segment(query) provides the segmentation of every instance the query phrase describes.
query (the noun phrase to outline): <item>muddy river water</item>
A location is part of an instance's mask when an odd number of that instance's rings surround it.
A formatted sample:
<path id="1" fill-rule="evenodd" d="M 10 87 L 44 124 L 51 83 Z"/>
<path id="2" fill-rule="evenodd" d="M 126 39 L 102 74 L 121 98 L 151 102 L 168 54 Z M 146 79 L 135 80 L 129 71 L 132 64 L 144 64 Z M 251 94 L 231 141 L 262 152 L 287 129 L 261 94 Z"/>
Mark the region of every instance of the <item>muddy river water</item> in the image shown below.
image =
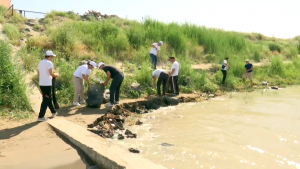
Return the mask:
<path id="1" fill-rule="evenodd" d="M 289 88 L 277 90 L 261 90 L 254 92 L 233 93 L 226 96 L 216 98 L 206 102 L 181 104 L 181 105 L 174 107 L 163 108 L 151 113 L 143 115 L 141 119 L 144 123 L 142 126 L 133 126 L 128 128 L 133 132 L 137 133 L 138 139 L 126 139 L 122 141 L 112 140 L 116 143 L 128 148 L 130 147 L 137 148 L 141 151 L 141 155 L 154 162 L 162 165 L 170 169 L 215 169 L 219 168 L 226 169 L 250 169 L 254 168 L 283 169 L 300 169 L 300 87 L 289 87 Z"/>

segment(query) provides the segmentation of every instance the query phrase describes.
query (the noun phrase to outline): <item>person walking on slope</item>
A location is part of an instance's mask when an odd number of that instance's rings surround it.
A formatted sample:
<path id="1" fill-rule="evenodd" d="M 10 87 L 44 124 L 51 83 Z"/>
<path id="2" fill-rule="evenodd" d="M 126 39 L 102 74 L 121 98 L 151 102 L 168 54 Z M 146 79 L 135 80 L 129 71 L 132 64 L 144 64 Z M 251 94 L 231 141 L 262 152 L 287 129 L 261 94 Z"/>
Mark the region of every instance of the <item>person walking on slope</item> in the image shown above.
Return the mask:
<path id="1" fill-rule="evenodd" d="M 44 117 L 48 106 L 52 114 L 52 118 L 54 118 L 57 114 L 56 110 L 54 108 L 52 101 L 51 94 L 52 82 L 52 78 L 56 78 L 59 76 L 58 75 L 53 73 L 53 62 L 52 64 L 53 57 L 57 56 L 56 55 L 52 53 L 54 52 L 48 50 L 45 54 L 45 59 L 39 62 L 38 67 L 39 85 L 43 98 L 41 105 L 39 114 L 37 122 L 38 121 L 46 121 L 49 119 Z"/>
<path id="2" fill-rule="evenodd" d="M 252 73 L 253 69 L 253 65 L 249 62 L 249 59 L 246 59 L 245 62 L 246 62 L 245 67 L 245 71 L 243 75 L 243 82 L 247 76 L 248 77 L 251 83 L 251 86 L 253 86 L 253 79 L 252 81 L 253 78 Z"/>
<path id="3" fill-rule="evenodd" d="M 169 75 L 167 71 L 163 69 L 156 69 L 158 70 L 154 70 L 152 74 L 153 82 L 152 87 L 156 86 L 155 85 L 156 79 L 158 79 L 157 84 L 157 92 L 158 96 L 161 96 L 161 92 L 160 89 L 162 83 L 163 85 L 163 93 L 162 95 L 165 95 L 166 88 L 166 84 L 169 77 Z"/>
<path id="4" fill-rule="evenodd" d="M 175 57 L 170 57 L 169 59 L 172 63 L 171 71 L 169 75 L 169 77 L 173 78 L 172 79 L 173 93 L 173 95 L 179 95 L 179 87 L 178 80 L 179 68 L 179 64 L 175 59 Z"/>
<path id="5" fill-rule="evenodd" d="M 100 62 L 98 65 L 98 68 L 102 70 L 106 73 L 107 77 L 103 85 L 106 86 L 108 82 L 111 78 L 113 79 L 109 89 L 110 91 L 110 101 L 107 105 L 106 103 L 106 107 L 111 107 L 115 104 L 118 104 L 119 102 L 120 88 L 122 83 L 124 79 L 124 75 L 123 74 L 120 70 L 113 66 L 107 65 L 103 64 L 105 63 Z"/>
<path id="6" fill-rule="evenodd" d="M 227 76 L 227 70 L 228 70 L 230 66 L 228 64 L 228 57 L 226 57 L 224 61 L 223 60 L 221 70 L 223 74 L 223 77 L 222 84 L 224 84 Z"/>
<path id="7" fill-rule="evenodd" d="M 92 61 L 91 61 L 86 64 L 79 66 L 73 74 L 72 80 L 74 85 L 75 90 L 74 95 L 73 105 L 77 106 L 81 106 L 80 105 L 78 102 L 78 98 L 80 94 L 80 99 L 81 99 L 80 103 L 83 104 L 85 103 L 84 96 L 84 84 L 83 80 L 85 80 L 89 85 L 90 83 L 89 77 L 92 69 L 95 68 L 96 68 L 96 63 Z"/>
<path id="8" fill-rule="evenodd" d="M 156 69 L 157 61 L 159 59 L 157 59 L 159 56 L 160 46 L 163 45 L 163 41 L 159 41 L 159 43 L 153 43 L 151 46 L 150 55 L 152 62 L 153 68 Z"/>

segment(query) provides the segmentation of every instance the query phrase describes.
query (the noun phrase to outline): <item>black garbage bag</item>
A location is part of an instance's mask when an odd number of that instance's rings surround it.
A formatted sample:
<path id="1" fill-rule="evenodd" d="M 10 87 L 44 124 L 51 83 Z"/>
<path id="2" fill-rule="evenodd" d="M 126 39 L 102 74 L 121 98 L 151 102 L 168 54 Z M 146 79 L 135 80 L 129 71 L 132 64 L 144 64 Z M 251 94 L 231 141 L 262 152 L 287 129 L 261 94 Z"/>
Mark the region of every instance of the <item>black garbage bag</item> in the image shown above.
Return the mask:
<path id="1" fill-rule="evenodd" d="M 56 83 L 55 85 L 56 81 L 56 78 L 52 78 L 52 99 L 54 106 L 55 109 L 59 109 L 59 106 L 56 99 L 56 91 L 55 93 Z"/>
<path id="2" fill-rule="evenodd" d="M 86 105 L 89 107 L 100 108 L 101 104 L 102 102 L 103 104 L 103 94 L 105 89 L 103 85 L 99 83 L 97 84 L 90 84 L 88 90 L 87 95 L 88 97 L 86 101 Z"/>

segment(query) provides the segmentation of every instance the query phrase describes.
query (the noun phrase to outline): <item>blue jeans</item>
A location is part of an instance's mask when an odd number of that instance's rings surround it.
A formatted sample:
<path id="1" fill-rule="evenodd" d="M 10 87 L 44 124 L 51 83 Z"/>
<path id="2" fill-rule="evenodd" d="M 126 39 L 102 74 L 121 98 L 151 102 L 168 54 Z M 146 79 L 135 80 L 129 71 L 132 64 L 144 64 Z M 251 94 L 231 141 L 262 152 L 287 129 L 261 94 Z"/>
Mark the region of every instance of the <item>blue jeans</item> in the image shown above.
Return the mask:
<path id="1" fill-rule="evenodd" d="M 153 68 L 156 69 L 157 60 L 157 56 L 153 54 L 150 53 L 150 55 L 152 62 Z"/>

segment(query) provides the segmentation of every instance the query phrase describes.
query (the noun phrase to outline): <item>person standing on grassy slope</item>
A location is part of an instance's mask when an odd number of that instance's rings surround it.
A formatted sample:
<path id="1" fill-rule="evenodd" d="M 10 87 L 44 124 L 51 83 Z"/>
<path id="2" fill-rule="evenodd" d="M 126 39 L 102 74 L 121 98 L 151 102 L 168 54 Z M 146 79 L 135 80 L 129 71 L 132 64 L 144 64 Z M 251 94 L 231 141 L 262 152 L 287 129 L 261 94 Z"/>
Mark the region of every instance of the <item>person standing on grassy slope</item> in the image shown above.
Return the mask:
<path id="1" fill-rule="evenodd" d="M 160 87 L 162 83 L 163 85 L 163 95 L 165 95 L 166 88 L 166 84 L 169 77 L 169 75 L 167 71 L 163 69 L 158 69 L 154 71 L 153 71 L 152 75 L 153 81 L 152 87 L 156 86 L 155 85 L 156 79 L 158 79 L 157 84 L 157 92 L 158 96 L 162 96 L 161 95 Z"/>
<path id="2" fill-rule="evenodd" d="M 221 70 L 223 74 L 223 77 L 222 84 L 224 84 L 227 76 L 227 70 L 228 70 L 230 66 L 228 64 L 228 57 L 226 57 L 224 61 L 223 60 Z"/>
<path id="3" fill-rule="evenodd" d="M 106 73 L 107 77 L 103 85 L 106 86 L 108 82 L 111 78 L 113 79 L 109 89 L 110 91 L 110 101 L 107 105 L 106 103 L 106 107 L 111 107 L 115 104 L 119 104 L 119 100 L 120 90 L 121 85 L 124 79 L 124 75 L 122 71 L 113 66 L 103 64 L 105 63 L 100 62 L 98 65 L 98 68 L 102 70 Z"/>
<path id="4" fill-rule="evenodd" d="M 248 77 L 251 83 L 251 86 L 253 86 L 253 82 L 252 78 L 254 78 L 252 76 L 253 66 L 249 61 L 249 59 L 246 59 L 245 62 L 246 62 L 245 67 L 245 71 L 243 75 L 243 82 L 247 76 Z"/>
<path id="5" fill-rule="evenodd" d="M 49 119 L 44 117 L 48 106 L 52 114 L 52 118 L 54 118 L 57 114 L 56 110 L 54 108 L 51 97 L 52 79 L 52 78 L 56 78 L 59 76 L 58 75 L 53 73 L 53 62 L 52 64 L 53 57 L 57 56 L 51 51 L 49 49 L 45 54 L 45 59 L 39 62 L 38 67 L 39 85 L 43 98 L 41 105 L 39 114 L 37 122 L 38 121 L 46 121 Z"/>
<path id="6" fill-rule="evenodd" d="M 159 56 L 159 54 L 160 46 L 163 45 L 163 41 L 159 41 L 159 43 L 153 43 L 151 46 L 150 55 L 152 62 L 153 68 L 156 69 L 157 59 Z"/>
<path id="7" fill-rule="evenodd" d="M 171 71 L 169 75 L 169 77 L 173 78 L 172 79 L 173 91 L 173 95 L 179 95 L 179 87 L 178 80 L 179 68 L 179 64 L 175 59 L 175 57 L 170 57 L 169 59 L 172 63 Z"/>
<path id="8" fill-rule="evenodd" d="M 85 103 L 84 96 L 84 85 L 83 78 L 89 85 L 90 83 L 89 77 L 92 69 L 95 68 L 96 68 L 96 63 L 92 61 L 91 61 L 86 64 L 79 66 L 73 74 L 72 80 L 74 85 L 75 90 L 74 94 L 74 98 L 73 105 L 77 106 L 81 106 L 80 105 L 78 102 L 78 98 L 80 94 L 80 96 L 81 102 L 79 103 L 83 104 Z"/>

